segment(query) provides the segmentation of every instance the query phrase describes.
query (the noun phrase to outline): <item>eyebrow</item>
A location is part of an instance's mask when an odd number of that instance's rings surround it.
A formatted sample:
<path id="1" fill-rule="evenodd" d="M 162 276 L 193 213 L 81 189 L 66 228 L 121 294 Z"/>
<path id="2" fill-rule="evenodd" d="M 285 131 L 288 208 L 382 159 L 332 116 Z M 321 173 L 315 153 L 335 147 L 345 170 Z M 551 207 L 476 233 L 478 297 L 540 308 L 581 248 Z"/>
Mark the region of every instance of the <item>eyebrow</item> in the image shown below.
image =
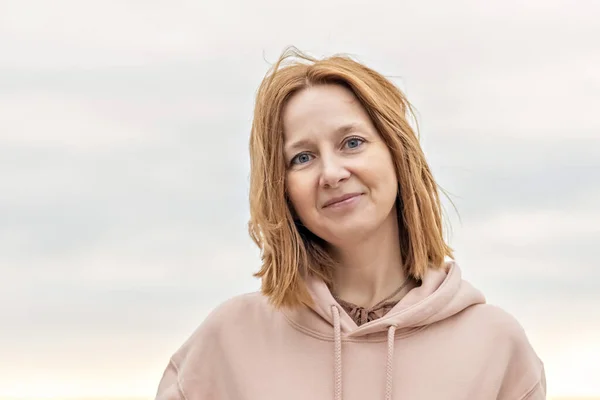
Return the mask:
<path id="1" fill-rule="evenodd" d="M 340 126 L 333 131 L 333 135 L 337 137 L 344 135 L 350 132 L 358 130 L 362 126 L 357 123 L 349 123 Z M 290 144 L 285 146 L 284 151 L 286 152 L 290 152 L 296 149 L 307 147 L 311 140 L 305 139 L 300 139 L 300 140 L 293 142 Z"/>

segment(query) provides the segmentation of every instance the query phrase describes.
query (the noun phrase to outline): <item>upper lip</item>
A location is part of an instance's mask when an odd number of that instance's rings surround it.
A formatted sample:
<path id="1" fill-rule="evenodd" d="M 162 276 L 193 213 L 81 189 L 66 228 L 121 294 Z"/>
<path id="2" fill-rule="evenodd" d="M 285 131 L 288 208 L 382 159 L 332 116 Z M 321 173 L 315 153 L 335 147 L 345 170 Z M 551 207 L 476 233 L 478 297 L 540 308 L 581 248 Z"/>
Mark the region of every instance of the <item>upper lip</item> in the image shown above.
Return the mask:
<path id="1" fill-rule="evenodd" d="M 348 199 L 357 196 L 361 195 L 362 193 L 357 192 L 355 193 L 350 193 L 346 194 L 336 197 L 332 198 L 326 202 L 324 203 L 323 208 L 327 207 L 331 205 Z"/>

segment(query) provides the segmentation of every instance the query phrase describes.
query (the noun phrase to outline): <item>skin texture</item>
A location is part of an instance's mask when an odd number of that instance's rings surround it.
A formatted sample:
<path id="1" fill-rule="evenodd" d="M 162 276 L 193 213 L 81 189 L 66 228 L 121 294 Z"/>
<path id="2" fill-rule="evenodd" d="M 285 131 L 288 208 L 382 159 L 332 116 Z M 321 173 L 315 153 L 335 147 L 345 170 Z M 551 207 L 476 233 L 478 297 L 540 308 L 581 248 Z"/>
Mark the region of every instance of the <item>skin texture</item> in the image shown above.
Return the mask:
<path id="1" fill-rule="evenodd" d="M 284 138 L 284 152 L 287 165 L 286 188 L 292 206 L 300 221 L 312 232 L 329 243 L 333 255 L 340 261 L 342 268 L 336 274 L 338 293 L 345 293 L 347 299 L 365 303 L 376 302 L 378 297 L 385 297 L 404 280 L 400 266 L 401 258 L 398 242 L 398 225 L 395 206 L 398 184 L 390 151 L 378 133 L 367 113 L 351 91 L 339 85 L 319 85 L 302 90 L 291 98 L 283 112 Z M 324 206 L 330 200 L 350 193 L 360 193 L 358 197 L 341 206 Z"/>

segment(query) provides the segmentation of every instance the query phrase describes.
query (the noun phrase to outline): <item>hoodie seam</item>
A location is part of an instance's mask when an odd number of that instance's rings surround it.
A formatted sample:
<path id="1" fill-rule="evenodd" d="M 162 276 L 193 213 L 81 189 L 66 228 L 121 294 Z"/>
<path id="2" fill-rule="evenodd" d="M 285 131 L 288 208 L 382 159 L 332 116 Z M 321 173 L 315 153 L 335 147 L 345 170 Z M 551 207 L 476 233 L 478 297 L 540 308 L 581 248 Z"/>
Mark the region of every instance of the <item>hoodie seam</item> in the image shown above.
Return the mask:
<path id="1" fill-rule="evenodd" d="M 526 400 L 530 398 L 536 392 L 538 388 L 542 387 L 543 385 L 542 383 L 544 378 L 542 376 L 535 382 L 533 386 L 520 397 L 516 400 Z M 540 374 L 543 374 L 544 369 L 543 364 L 540 359 L 541 370 Z"/>
<path id="2" fill-rule="evenodd" d="M 539 380 L 535 382 L 535 383 L 526 393 L 517 399 L 518 400 L 526 400 L 530 398 L 537 390 L 540 386 L 541 380 Z"/>
<path id="3" fill-rule="evenodd" d="M 289 318 L 285 312 L 282 313 L 287 322 L 295 329 L 314 338 L 321 340 L 330 342 L 335 341 L 333 337 L 319 332 L 303 326 Z M 388 338 L 380 338 L 362 339 L 350 337 L 342 337 L 342 340 L 348 342 L 371 342 L 375 343 L 380 342 L 386 342 Z M 411 330 L 408 332 L 400 334 L 396 334 L 396 339 L 402 339 L 413 335 L 427 328 L 429 326 L 423 326 Z"/>
<path id="4" fill-rule="evenodd" d="M 170 363 L 174 369 L 176 373 L 177 377 L 176 382 L 177 380 L 177 386 L 179 394 L 182 396 L 183 400 L 188 400 L 183 388 L 182 383 L 180 379 L 180 371 L 177 365 L 172 358 L 171 360 L 170 358 Z"/>

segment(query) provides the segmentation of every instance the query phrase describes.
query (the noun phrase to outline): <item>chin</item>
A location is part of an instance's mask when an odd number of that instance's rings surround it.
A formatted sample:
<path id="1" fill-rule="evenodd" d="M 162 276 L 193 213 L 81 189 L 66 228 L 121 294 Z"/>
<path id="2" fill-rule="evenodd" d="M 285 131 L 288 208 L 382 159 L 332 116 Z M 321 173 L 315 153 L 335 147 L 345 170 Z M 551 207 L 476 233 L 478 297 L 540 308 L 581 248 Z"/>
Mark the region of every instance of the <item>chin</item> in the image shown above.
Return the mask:
<path id="1" fill-rule="evenodd" d="M 345 246 L 360 242 L 370 235 L 376 230 L 376 226 L 372 226 L 375 224 L 356 223 L 350 224 L 351 223 L 338 226 L 334 229 L 328 229 L 324 235 L 320 237 L 332 245 L 337 246 Z"/>

